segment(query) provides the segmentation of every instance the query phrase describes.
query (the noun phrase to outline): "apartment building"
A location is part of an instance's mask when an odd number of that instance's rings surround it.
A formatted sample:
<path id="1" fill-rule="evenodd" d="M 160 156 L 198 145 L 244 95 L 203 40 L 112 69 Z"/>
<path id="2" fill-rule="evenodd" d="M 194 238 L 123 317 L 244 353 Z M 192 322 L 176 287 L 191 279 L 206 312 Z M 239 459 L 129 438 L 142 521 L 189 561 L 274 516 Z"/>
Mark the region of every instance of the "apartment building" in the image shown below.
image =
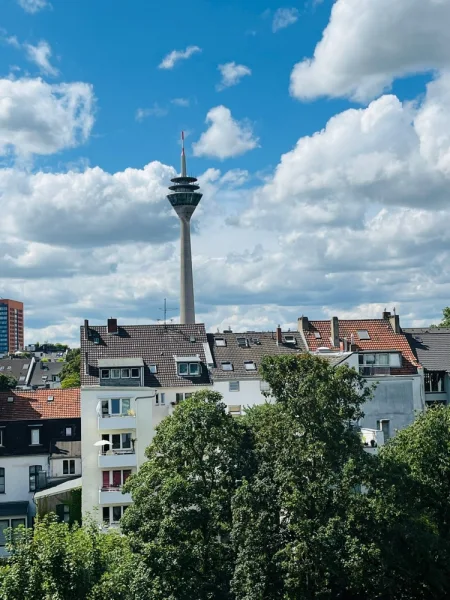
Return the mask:
<path id="1" fill-rule="evenodd" d="M 6 299 L 0 299 L 0 355 L 10 353 L 14 353 L 24 348 L 24 310 L 23 303 L 14 300 Z"/>
<path id="2" fill-rule="evenodd" d="M 82 361 L 81 384 L 81 405 L 83 476 L 82 515 L 89 514 L 105 527 L 116 526 L 131 500 L 130 494 L 122 494 L 122 485 L 130 474 L 135 472 L 145 460 L 145 450 L 152 440 L 156 427 L 171 411 L 174 405 L 201 388 L 211 387 L 209 368 L 213 365 L 204 324 L 178 325 L 119 325 L 116 319 L 108 319 L 107 326 L 91 326 L 87 320 L 81 330 L 81 355 Z"/>

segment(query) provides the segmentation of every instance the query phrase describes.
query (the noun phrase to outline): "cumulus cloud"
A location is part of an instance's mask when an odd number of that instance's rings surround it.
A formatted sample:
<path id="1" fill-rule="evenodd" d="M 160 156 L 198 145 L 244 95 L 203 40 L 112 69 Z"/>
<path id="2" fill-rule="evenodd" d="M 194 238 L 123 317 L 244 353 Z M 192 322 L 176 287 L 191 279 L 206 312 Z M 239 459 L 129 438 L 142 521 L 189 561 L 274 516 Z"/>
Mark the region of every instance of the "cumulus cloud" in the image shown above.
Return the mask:
<path id="1" fill-rule="evenodd" d="M 138 108 L 136 112 L 135 117 L 136 121 L 140 122 L 144 120 L 149 116 L 162 117 L 168 115 L 168 110 L 160 106 L 155 102 L 151 108 Z"/>
<path id="2" fill-rule="evenodd" d="M 244 65 L 237 64 L 234 62 L 230 62 L 217 66 L 220 72 L 222 77 L 221 82 L 217 85 L 217 89 L 220 91 L 224 89 L 238 84 L 243 77 L 251 75 L 251 69 Z"/>
<path id="3" fill-rule="evenodd" d="M 258 145 L 258 139 L 254 134 L 251 125 L 244 121 L 238 121 L 233 118 L 230 110 L 222 105 L 211 109 L 207 114 L 206 121 L 209 125 L 208 129 L 203 133 L 198 141 L 193 144 L 194 155 L 199 156 L 206 156 L 224 159 L 241 155 L 257 147 Z"/>
<path id="4" fill-rule="evenodd" d="M 87 140 L 94 122 L 94 96 L 92 86 L 80 82 L 51 85 L 39 79 L 0 79 L 0 156 L 12 148 L 16 154 L 26 155 L 31 154 L 50 154 L 65 148 L 75 146 Z"/>
<path id="5" fill-rule="evenodd" d="M 179 51 L 175 49 L 165 56 L 159 66 L 160 69 L 170 69 L 174 68 L 175 64 L 179 61 L 189 59 L 193 55 L 201 52 L 201 48 L 197 46 L 189 46 L 184 50 Z"/>
<path id="6" fill-rule="evenodd" d="M 190 103 L 190 100 L 187 98 L 175 98 L 171 100 L 171 103 L 177 106 L 182 107 L 189 107 Z"/>
<path id="7" fill-rule="evenodd" d="M 299 17 L 299 13 L 298 9 L 294 8 L 278 8 L 275 12 L 272 24 L 272 29 L 274 33 L 289 26 L 293 24 L 297 21 Z"/>
<path id="8" fill-rule="evenodd" d="M 46 8 L 50 8 L 51 4 L 46 0 L 17 0 L 19 5 L 27 12 L 31 14 L 34 14 Z"/>
<path id="9" fill-rule="evenodd" d="M 35 63 L 44 74 L 54 76 L 58 75 L 58 71 L 55 67 L 51 65 L 50 60 L 52 53 L 50 46 L 46 41 L 40 41 L 36 47 L 30 44 L 25 44 L 24 47 L 27 53 L 27 57 L 30 61 Z"/>
<path id="10" fill-rule="evenodd" d="M 329 23 L 316 47 L 312 58 L 303 60 L 294 66 L 291 76 L 291 94 L 299 99 L 308 100 L 323 96 L 337 97 L 346 96 L 359 101 L 365 101 L 374 98 L 390 86 L 395 78 L 449 66 L 450 48 L 450 38 L 447 25 L 450 21 L 450 0 L 376 0 L 337 0 L 333 6 Z"/>

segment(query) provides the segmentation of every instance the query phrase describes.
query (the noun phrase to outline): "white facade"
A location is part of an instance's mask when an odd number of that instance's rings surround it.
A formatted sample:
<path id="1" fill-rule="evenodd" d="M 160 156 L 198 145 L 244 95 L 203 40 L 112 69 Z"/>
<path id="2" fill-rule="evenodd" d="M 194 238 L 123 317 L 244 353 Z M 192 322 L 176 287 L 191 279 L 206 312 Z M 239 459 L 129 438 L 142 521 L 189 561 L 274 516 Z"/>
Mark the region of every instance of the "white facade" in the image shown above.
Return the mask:
<path id="1" fill-rule="evenodd" d="M 19 502 L 29 501 L 29 515 L 34 516 L 36 511 L 36 507 L 33 500 L 35 491 L 30 491 L 30 466 L 40 466 L 43 472 L 48 473 L 49 463 L 48 453 L 43 455 L 5 456 L 1 458 L 1 465 L 5 470 L 5 493 L 0 494 L 0 502 Z"/>
<path id="2" fill-rule="evenodd" d="M 123 508 L 131 503 L 131 495 L 122 493 L 120 489 L 127 474 L 136 472 L 146 459 L 145 451 L 152 441 L 157 425 L 172 412 L 174 403 L 182 398 L 176 394 L 189 394 L 200 390 L 200 386 L 188 386 L 181 388 L 171 388 L 127 387 L 86 386 L 81 388 L 82 465 L 83 471 L 82 512 L 83 516 L 89 514 L 100 524 L 104 524 L 109 513 L 109 526 L 115 526 Z M 121 405 L 120 414 L 112 414 L 110 400 L 126 400 Z M 107 438 L 109 443 L 104 445 L 96 445 Z M 108 415 L 105 407 L 109 406 Z"/>

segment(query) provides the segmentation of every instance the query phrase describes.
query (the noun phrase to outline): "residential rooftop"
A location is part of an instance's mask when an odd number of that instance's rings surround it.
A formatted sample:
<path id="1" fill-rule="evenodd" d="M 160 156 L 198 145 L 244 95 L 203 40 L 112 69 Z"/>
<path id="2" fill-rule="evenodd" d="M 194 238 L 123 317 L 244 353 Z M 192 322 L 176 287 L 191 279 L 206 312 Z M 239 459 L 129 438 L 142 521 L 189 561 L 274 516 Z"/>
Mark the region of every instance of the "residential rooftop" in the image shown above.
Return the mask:
<path id="1" fill-rule="evenodd" d="M 13 390 L 6 392 L 0 392 L 0 421 L 17 421 L 24 420 L 80 418 L 80 388 L 72 388 L 70 389 L 63 389 L 24 391 Z"/>
<path id="2" fill-rule="evenodd" d="M 403 330 L 420 364 L 429 371 L 443 371 L 450 372 L 450 328 L 405 328 Z"/>

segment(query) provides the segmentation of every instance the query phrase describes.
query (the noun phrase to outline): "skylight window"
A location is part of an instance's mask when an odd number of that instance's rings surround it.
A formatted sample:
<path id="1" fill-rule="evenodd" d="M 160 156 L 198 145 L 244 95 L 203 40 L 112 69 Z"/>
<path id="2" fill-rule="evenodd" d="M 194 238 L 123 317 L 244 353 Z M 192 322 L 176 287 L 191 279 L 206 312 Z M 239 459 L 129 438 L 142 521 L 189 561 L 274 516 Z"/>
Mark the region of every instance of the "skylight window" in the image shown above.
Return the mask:
<path id="1" fill-rule="evenodd" d="M 256 365 L 254 361 L 244 361 L 244 366 L 247 371 L 252 371 L 256 370 Z"/>
<path id="2" fill-rule="evenodd" d="M 229 361 L 224 361 L 226 362 L 222 362 L 221 365 L 223 371 L 233 371 L 233 364 Z"/>
<path id="3" fill-rule="evenodd" d="M 226 345 L 226 340 L 223 338 L 215 338 L 215 345 L 218 347 L 225 347 Z"/>
<path id="4" fill-rule="evenodd" d="M 321 339 L 321 335 L 319 331 L 314 331 L 314 335 L 316 339 Z"/>
<path id="5" fill-rule="evenodd" d="M 370 340 L 370 336 L 367 330 L 358 330 L 357 333 L 360 340 Z"/>
<path id="6" fill-rule="evenodd" d="M 157 373 L 157 365 L 155 364 L 150 364 L 149 367 L 150 373 L 155 374 Z"/>
<path id="7" fill-rule="evenodd" d="M 285 343 L 290 344 L 296 345 L 296 340 L 295 336 L 291 335 L 285 335 Z"/>
<path id="8" fill-rule="evenodd" d="M 246 337 L 237 337 L 236 340 L 239 346 L 244 348 L 248 346 L 248 341 Z"/>

